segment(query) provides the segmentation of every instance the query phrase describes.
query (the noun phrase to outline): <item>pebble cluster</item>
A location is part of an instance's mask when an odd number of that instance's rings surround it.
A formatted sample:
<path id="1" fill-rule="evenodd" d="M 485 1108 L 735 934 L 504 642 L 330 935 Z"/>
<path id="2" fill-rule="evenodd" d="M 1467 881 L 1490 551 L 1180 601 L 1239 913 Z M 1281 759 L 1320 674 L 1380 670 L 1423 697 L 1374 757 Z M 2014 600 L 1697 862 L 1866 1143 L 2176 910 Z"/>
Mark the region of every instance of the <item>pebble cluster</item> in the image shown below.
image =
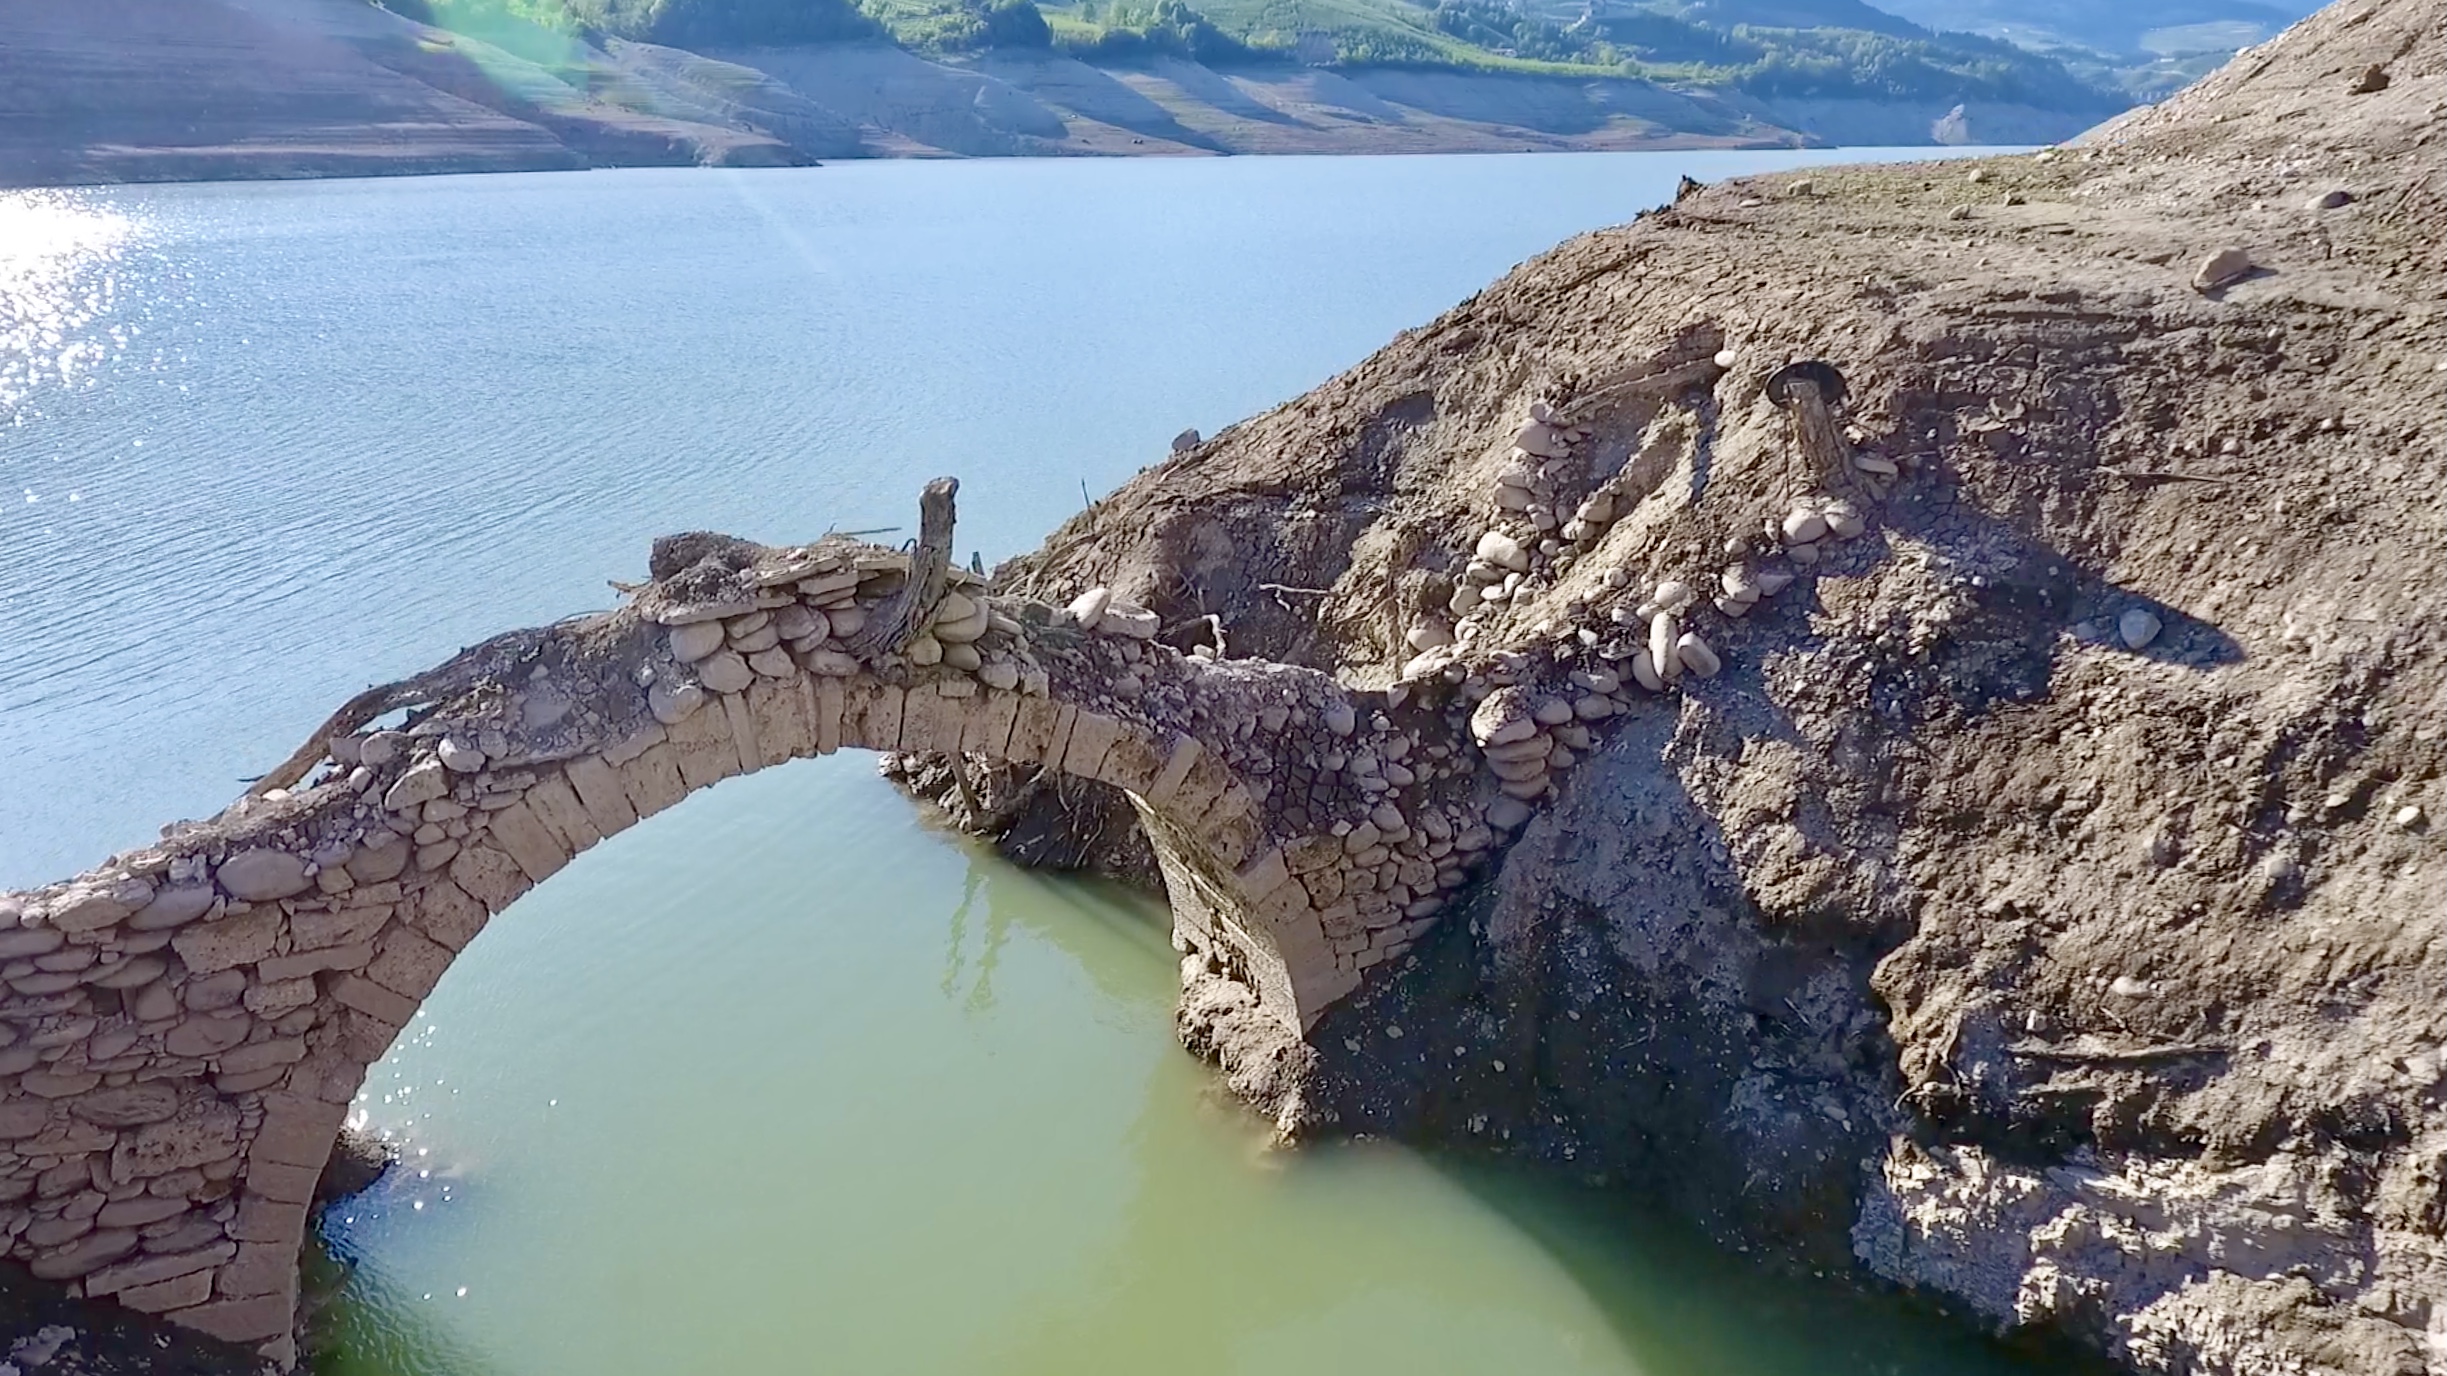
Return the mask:
<path id="1" fill-rule="evenodd" d="M 1478 652 L 1494 617 L 1537 600 L 1598 549 L 1612 525 L 1630 515 L 1634 504 L 1614 477 L 1591 484 L 1574 454 L 1589 432 L 1566 422 L 1554 405 L 1533 403 L 1497 476 L 1490 503 L 1492 524 L 1479 535 L 1445 605 L 1453 620 L 1422 616 L 1404 633 L 1411 656 L 1390 696 L 1396 702 L 1456 694 L 1495 786 L 1494 824 L 1517 827 L 1565 770 L 1596 745 L 1595 725 L 1633 709 L 1639 696 L 1669 693 L 1686 679 L 1708 679 L 1723 670 L 1723 658 L 1709 638 L 1708 616 L 1737 621 L 1819 562 L 1831 544 L 1867 534 L 1868 518 L 1851 498 L 1806 494 L 1778 519 L 1726 543 L 1723 562 L 1681 575 L 1667 571 L 1644 583 L 1623 568 L 1609 568 L 1597 581 L 1603 592 L 1565 600 L 1561 618 L 1526 626 L 1528 649 Z M 1892 477 L 1896 466 L 1874 453 L 1859 450 L 1851 460 L 1858 472 Z M 1734 359 L 1720 353 L 1712 367 L 1721 373 Z"/>

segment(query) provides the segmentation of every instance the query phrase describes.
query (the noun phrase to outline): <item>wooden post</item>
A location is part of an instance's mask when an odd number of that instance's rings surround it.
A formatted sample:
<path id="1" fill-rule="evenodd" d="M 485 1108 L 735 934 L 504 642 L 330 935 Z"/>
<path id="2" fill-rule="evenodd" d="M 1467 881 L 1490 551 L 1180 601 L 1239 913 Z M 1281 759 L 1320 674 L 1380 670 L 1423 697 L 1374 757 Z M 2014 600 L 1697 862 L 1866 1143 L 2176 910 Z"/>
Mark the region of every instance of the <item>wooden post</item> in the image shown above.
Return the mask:
<path id="1" fill-rule="evenodd" d="M 957 478 L 945 477 L 930 481 L 922 491 L 920 533 L 905 586 L 872 610 L 864 626 L 845 641 L 849 651 L 863 659 L 898 651 L 915 636 L 948 587 L 956 513 Z"/>

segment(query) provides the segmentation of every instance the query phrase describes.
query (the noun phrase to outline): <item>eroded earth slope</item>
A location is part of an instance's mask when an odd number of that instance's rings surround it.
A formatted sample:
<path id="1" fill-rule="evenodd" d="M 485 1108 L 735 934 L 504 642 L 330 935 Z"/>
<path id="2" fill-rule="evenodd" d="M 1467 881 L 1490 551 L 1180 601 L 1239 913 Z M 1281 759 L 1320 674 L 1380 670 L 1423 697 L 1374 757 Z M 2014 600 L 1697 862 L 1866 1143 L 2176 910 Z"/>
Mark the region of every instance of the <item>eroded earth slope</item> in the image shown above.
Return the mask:
<path id="1" fill-rule="evenodd" d="M 1153 467 L 1004 574 L 1041 596 L 1107 585 L 1164 615 L 1168 639 L 1299 661 L 1440 706 L 1534 816 L 1473 905 L 1297 1041 L 1276 1032 L 1222 975 L 1189 962 L 1182 1032 L 1292 1128 L 1483 1142 L 1656 1191 L 1729 1234 L 1929 1290 L 2008 1330 L 2063 1332 L 2143 1370 L 2447 1372 L 2447 783 L 2447 569 L 2447 3 L 2347 0 L 2174 100 L 2053 151 L 1965 164 L 1817 171 L 1700 188 L 1633 224 L 1570 241 L 1315 392 Z M 1334 762 L 1290 759 L 1277 783 L 1298 790 Z"/>

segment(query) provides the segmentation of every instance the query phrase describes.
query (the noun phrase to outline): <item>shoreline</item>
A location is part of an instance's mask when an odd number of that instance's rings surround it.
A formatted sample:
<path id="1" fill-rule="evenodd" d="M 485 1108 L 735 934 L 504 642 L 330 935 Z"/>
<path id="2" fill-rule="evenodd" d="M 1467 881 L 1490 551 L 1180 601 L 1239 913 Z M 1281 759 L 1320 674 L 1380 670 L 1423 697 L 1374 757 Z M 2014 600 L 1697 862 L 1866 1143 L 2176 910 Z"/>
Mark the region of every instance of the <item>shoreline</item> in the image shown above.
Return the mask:
<path id="1" fill-rule="evenodd" d="M 1138 153 L 1037 151 L 976 155 L 939 152 L 832 156 L 793 162 L 720 163 L 643 160 L 567 164 L 471 161 L 469 165 L 424 166 L 405 163 L 358 169 L 285 171 L 251 166 L 225 173 L 143 175 L 78 179 L 17 179 L 0 174 L 0 192 L 241 182 L 371 181 L 423 177 L 656 170 L 718 172 L 800 171 L 846 164 L 1197 161 L 1228 159 L 1324 159 L 1366 157 L 1505 157 L 1607 153 L 1692 152 L 1794 152 L 1837 153 L 1918 145 L 1856 144 L 1800 144 L 1767 140 L 1728 142 L 1697 135 L 1675 135 L 1648 141 L 1622 145 L 1501 148 L 1357 148 L 1316 151 L 1256 152 L 1162 149 Z M 1968 147 L 1930 143 L 1931 153 L 1970 152 Z"/>
<path id="2" fill-rule="evenodd" d="M 1853 162 L 1890 163 L 1937 162 L 2029 152 L 2046 145 L 1910 145 L 1872 144 L 1795 147 L 1776 145 L 1734 146 L 1668 143 L 1638 147 L 1574 149 L 1527 149 L 1516 152 L 1480 150 L 1192 155 L 1162 154 L 1127 156 L 1031 154 L 985 157 L 844 157 L 787 166 L 740 167 L 641 163 L 574 167 L 491 167 L 284 175 L 242 175 L 23 183 L 0 181 L 0 196 L 42 192 L 82 192 L 183 186 L 280 185 L 315 183 L 385 183 L 427 179 L 545 176 L 658 171 L 713 174 L 803 172 L 850 167 L 905 165 L 927 166 L 1097 163 L 1246 161 L 1287 162 L 1383 158 L 1398 159 L 1564 157 L 1682 153 L 1725 154 L 1797 154 L 1813 158 L 1791 166 L 1847 165 Z"/>

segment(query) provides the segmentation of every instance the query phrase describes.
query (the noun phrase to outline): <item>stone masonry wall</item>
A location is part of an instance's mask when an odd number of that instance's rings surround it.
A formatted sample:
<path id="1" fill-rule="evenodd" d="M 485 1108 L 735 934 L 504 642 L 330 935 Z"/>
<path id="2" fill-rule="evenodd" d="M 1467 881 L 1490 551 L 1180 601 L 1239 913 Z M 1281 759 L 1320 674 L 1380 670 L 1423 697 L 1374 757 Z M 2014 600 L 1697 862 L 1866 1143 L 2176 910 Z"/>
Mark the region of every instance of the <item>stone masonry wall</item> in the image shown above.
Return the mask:
<path id="1" fill-rule="evenodd" d="M 40 1276 L 293 1360 L 298 1257 L 316 1182 L 360 1083 L 456 956 L 490 919 L 597 841 L 732 775 L 846 748 L 949 752 L 1052 768 L 1124 789 L 1148 817 L 1190 958 L 1247 986 L 1257 1007 L 1295 1036 L 1375 965 L 1404 952 L 1526 813 L 1439 716 L 1395 693 L 1352 694 L 1311 669 L 1182 654 L 1155 641 L 1155 617 L 1096 591 L 1069 610 L 1004 597 L 959 573 L 904 645 L 863 655 L 849 648 L 870 614 L 907 583 L 909 555 L 837 537 L 787 550 L 693 534 L 657 542 L 653 578 L 616 611 L 495 638 L 425 675 L 360 700 L 413 706 L 396 726 L 344 709 L 305 752 L 214 819 L 165 827 L 163 838 L 68 881 L 0 899 L 0 1245 Z"/>

